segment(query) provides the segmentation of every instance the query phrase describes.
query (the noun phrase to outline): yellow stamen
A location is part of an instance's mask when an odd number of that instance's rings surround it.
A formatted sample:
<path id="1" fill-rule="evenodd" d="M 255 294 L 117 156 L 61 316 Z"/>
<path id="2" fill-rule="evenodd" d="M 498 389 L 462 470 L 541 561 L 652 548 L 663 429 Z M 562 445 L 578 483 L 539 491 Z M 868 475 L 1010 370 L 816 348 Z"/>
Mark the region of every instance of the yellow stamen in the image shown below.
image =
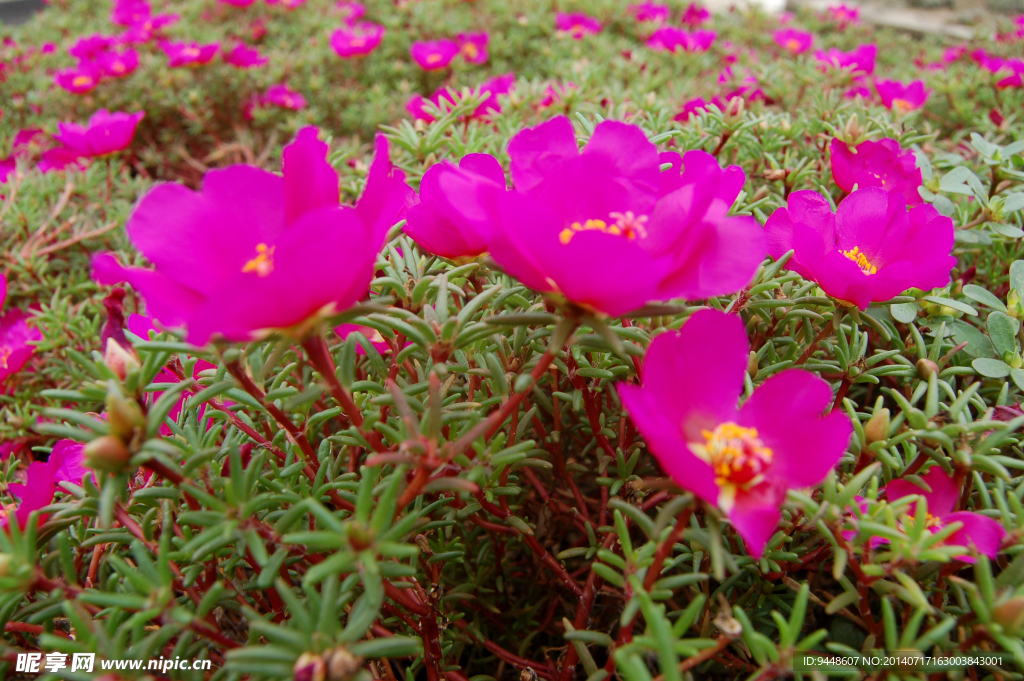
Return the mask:
<path id="1" fill-rule="evenodd" d="M 757 429 L 740 426 L 733 422 L 725 422 L 717 426 L 713 431 L 701 430 L 706 444 L 691 443 L 690 448 L 700 458 L 710 465 L 715 475 L 715 481 L 720 490 L 719 504 L 727 511 L 731 507 L 738 492 L 749 489 L 761 483 L 764 479 L 766 470 L 771 466 L 774 456 L 773 451 L 764 445 L 759 437 Z"/>
<path id="2" fill-rule="evenodd" d="M 463 52 L 468 59 L 476 59 L 479 55 L 479 50 L 474 43 L 465 43 L 462 47 Z"/>
<path id="3" fill-rule="evenodd" d="M 609 215 L 616 221 L 610 224 L 603 220 L 597 219 L 588 219 L 583 223 L 575 222 L 560 232 L 559 237 L 560 242 L 564 245 L 568 244 L 576 233 L 595 230 L 607 234 L 618 236 L 623 236 L 632 241 L 638 238 L 646 238 L 647 234 L 645 224 L 648 220 L 647 216 L 635 216 L 630 210 L 624 213 L 614 212 Z"/>
<path id="4" fill-rule="evenodd" d="M 860 269 L 867 275 L 873 275 L 877 273 L 878 268 L 868 260 L 866 256 L 860 251 L 859 247 L 855 246 L 852 250 L 846 251 L 842 251 L 842 254 L 849 259 L 857 264 Z"/>
<path id="5" fill-rule="evenodd" d="M 426 62 L 429 64 L 439 63 L 442 59 L 442 55 L 436 53 L 432 53 L 426 57 Z"/>
<path id="6" fill-rule="evenodd" d="M 257 253 L 256 257 L 246 262 L 242 269 L 244 273 L 255 271 L 259 277 L 264 277 L 270 274 L 274 270 L 273 258 L 275 246 L 267 246 L 265 243 L 261 243 L 256 246 Z"/>
<path id="7" fill-rule="evenodd" d="M 93 81 L 91 77 L 83 75 L 79 75 L 74 78 L 72 82 L 73 86 L 78 87 L 83 87 L 91 84 Z"/>
<path id="8" fill-rule="evenodd" d="M 801 46 L 799 42 L 795 39 L 791 39 L 786 42 L 786 47 L 790 50 L 795 52 L 795 51 L 799 50 Z"/>
<path id="9" fill-rule="evenodd" d="M 897 111 L 901 113 L 907 113 L 915 108 L 913 104 L 906 100 L 897 98 L 892 100 L 892 108 Z"/>
<path id="10" fill-rule="evenodd" d="M 361 47 L 365 46 L 367 42 L 366 38 L 362 37 L 355 37 L 350 41 L 350 45 L 354 47 Z"/>
<path id="11" fill-rule="evenodd" d="M 4 346 L 0 348 L 0 369 L 8 369 L 8 360 L 13 351 L 10 347 Z"/>

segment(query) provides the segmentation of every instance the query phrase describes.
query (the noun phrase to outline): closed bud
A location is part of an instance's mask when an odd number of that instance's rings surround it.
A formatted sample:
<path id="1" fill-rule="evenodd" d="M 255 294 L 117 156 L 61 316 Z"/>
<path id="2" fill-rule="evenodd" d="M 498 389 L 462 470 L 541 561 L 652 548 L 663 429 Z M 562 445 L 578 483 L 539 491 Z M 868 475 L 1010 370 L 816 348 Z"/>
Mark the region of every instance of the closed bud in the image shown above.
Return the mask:
<path id="1" fill-rule="evenodd" d="M 126 349 L 112 338 L 108 338 L 107 341 L 104 356 L 104 364 L 123 381 L 129 373 L 140 368 L 140 364 L 138 359 L 133 350 Z"/>
<path id="2" fill-rule="evenodd" d="M 864 426 L 866 444 L 870 445 L 887 439 L 891 421 L 890 416 L 890 412 L 888 408 L 884 408 L 875 413 Z"/>
<path id="3" fill-rule="evenodd" d="M 5 577 L 9 575 L 13 556 L 9 554 L 4 553 L 0 553 L 0 577 Z"/>
<path id="4" fill-rule="evenodd" d="M 863 135 L 863 134 L 857 115 L 853 114 L 847 121 L 844 127 L 844 138 L 848 145 L 857 145 Z"/>
<path id="5" fill-rule="evenodd" d="M 313 653 L 305 652 L 298 658 L 293 667 L 294 681 L 325 681 L 326 675 L 326 665 L 322 657 Z"/>
<path id="6" fill-rule="evenodd" d="M 1007 296 L 1007 314 L 1016 319 L 1024 319 L 1024 302 L 1016 289 L 1011 289 Z"/>
<path id="7" fill-rule="evenodd" d="M 354 676 L 362 667 L 363 659 L 350 653 L 346 648 L 339 647 L 326 652 L 324 656 L 326 663 L 327 681 L 346 681 Z"/>
<path id="8" fill-rule="evenodd" d="M 757 375 L 759 366 L 759 359 L 756 351 L 751 351 L 748 358 L 747 371 L 748 375 L 753 379 Z"/>
<path id="9" fill-rule="evenodd" d="M 1024 596 L 1016 596 L 1003 603 L 992 610 L 992 619 L 1003 627 L 1011 635 L 1016 635 L 1024 629 Z"/>
<path id="10" fill-rule="evenodd" d="M 928 380 L 933 374 L 937 374 L 939 371 L 938 365 L 930 359 L 922 358 L 916 364 L 918 376 L 923 380 Z"/>
<path id="11" fill-rule="evenodd" d="M 106 399 L 106 414 L 112 433 L 121 439 L 127 441 L 131 441 L 136 428 L 141 428 L 145 426 L 146 421 L 141 409 L 135 400 L 126 399 L 115 391 L 110 391 Z"/>
<path id="12" fill-rule="evenodd" d="M 131 455 L 123 441 L 117 437 L 110 435 L 106 435 L 98 438 L 87 444 L 84 449 L 84 461 L 86 466 L 95 470 L 120 471 L 124 469 L 130 460 Z"/>

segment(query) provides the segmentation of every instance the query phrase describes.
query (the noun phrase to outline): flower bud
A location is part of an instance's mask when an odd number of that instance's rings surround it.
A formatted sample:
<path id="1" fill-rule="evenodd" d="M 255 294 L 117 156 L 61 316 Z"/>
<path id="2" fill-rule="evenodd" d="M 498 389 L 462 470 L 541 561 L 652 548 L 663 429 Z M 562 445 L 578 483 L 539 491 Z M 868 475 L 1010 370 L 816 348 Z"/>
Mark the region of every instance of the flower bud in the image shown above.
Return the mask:
<path id="1" fill-rule="evenodd" d="M 938 365 L 930 359 L 922 358 L 916 364 L 918 376 L 923 380 L 928 380 L 933 374 L 937 374 L 939 371 Z"/>
<path id="2" fill-rule="evenodd" d="M 326 666 L 322 657 L 313 653 L 305 652 L 298 658 L 293 667 L 294 677 L 294 681 L 325 681 L 326 673 Z"/>
<path id="3" fill-rule="evenodd" d="M 327 681 L 346 681 L 358 673 L 362 666 L 363 658 L 356 656 L 351 653 L 344 647 L 339 647 L 325 652 L 324 657 L 326 663 Z"/>
<path id="4" fill-rule="evenodd" d="M 135 400 L 125 399 L 115 391 L 110 391 L 106 399 L 106 411 L 112 434 L 127 442 L 132 439 L 135 429 L 144 427 L 146 421 L 141 409 Z"/>
<path id="5" fill-rule="evenodd" d="M 1024 318 L 1024 302 L 1016 289 L 1011 289 L 1007 296 L 1007 314 L 1016 319 L 1020 319 Z"/>
<path id="6" fill-rule="evenodd" d="M 890 412 L 888 408 L 883 408 L 876 413 L 869 419 L 864 428 L 866 443 L 868 445 L 887 439 L 891 421 L 890 418 Z"/>
<path id="7" fill-rule="evenodd" d="M 857 115 L 853 114 L 847 121 L 844 127 L 844 140 L 849 145 L 857 145 L 862 136 L 862 130 Z"/>
<path id="8" fill-rule="evenodd" d="M 11 564 L 14 558 L 12 555 L 4 553 L 0 553 L 0 577 L 7 577 L 10 573 Z"/>
<path id="9" fill-rule="evenodd" d="M 747 368 L 747 372 L 752 379 L 757 375 L 759 366 L 759 359 L 756 351 L 751 351 L 749 354 Z"/>
<path id="10" fill-rule="evenodd" d="M 1024 596 L 1016 596 L 1001 604 L 992 610 L 992 619 L 996 622 L 1003 626 L 1010 635 L 1014 635 L 1024 629 Z"/>
<path id="11" fill-rule="evenodd" d="M 106 435 L 98 438 L 87 444 L 84 449 L 84 462 L 87 467 L 97 470 L 119 471 L 125 468 L 132 456 L 122 440 L 112 435 Z"/>
<path id="12" fill-rule="evenodd" d="M 108 338 L 106 344 L 104 356 L 104 364 L 123 381 L 129 373 L 140 368 L 140 363 L 134 352 L 127 350 L 112 338 Z"/>

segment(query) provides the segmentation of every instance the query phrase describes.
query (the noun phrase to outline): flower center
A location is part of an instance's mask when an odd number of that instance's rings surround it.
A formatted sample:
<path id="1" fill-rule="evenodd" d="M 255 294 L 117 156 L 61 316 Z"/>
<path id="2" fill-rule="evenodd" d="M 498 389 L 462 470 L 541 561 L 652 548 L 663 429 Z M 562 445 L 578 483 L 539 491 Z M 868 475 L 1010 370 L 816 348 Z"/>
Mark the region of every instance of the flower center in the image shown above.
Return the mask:
<path id="1" fill-rule="evenodd" d="M 426 62 L 429 64 L 434 64 L 439 62 L 442 60 L 442 56 L 436 53 L 432 53 L 426 57 Z"/>
<path id="2" fill-rule="evenodd" d="M 564 245 L 568 244 L 576 233 L 587 231 L 596 231 L 617 236 L 623 236 L 631 241 L 637 238 L 646 238 L 647 234 L 645 224 L 648 220 L 648 216 L 635 216 L 630 210 L 624 213 L 614 212 L 609 215 L 615 220 L 610 224 L 604 220 L 596 219 L 589 219 L 582 223 L 576 221 L 559 233 L 559 241 Z"/>
<path id="3" fill-rule="evenodd" d="M 934 531 L 941 530 L 945 525 L 944 521 L 940 518 L 932 515 L 931 513 L 926 513 L 926 527 Z"/>
<path id="4" fill-rule="evenodd" d="M 757 429 L 740 426 L 732 422 L 726 422 L 717 426 L 714 431 L 702 430 L 702 434 L 706 441 L 704 448 L 707 458 L 713 469 L 719 486 L 731 485 L 746 489 L 763 481 L 764 473 L 773 461 L 773 452 L 759 439 Z"/>
<path id="5" fill-rule="evenodd" d="M 79 75 L 74 78 L 72 82 L 73 86 L 78 87 L 84 87 L 90 85 L 92 82 L 92 78 L 88 76 L 84 75 Z"/>
<path id="6" fill-rule="evenodd" d="M 200 55 L 200 51 L 197 49 L 192 47 L 183 49 L 182 55 L 186 58 L 196 58 Z"/>
<path id="7" fill-rule="evenodd" d="M 8 367 L 8 360 L 13 352 L 12 348 L 3 345 L 0 349 L 0 369 L 6 370 Z"/>
<path id="8" fill-rule="evenodd" d="M 255 271 L 259 277 L 264 277 L 273 272 L 274 266 L 273 262 L 274 246 L 268 246 L 264 243 L 261 243 L 256 246 L 257 253 L 256 257 L 246 262 L 242 269 L 244 273 Z"/>
<path id="9" fill-rule="evenodd" d="M 897 98 L 892 100 L 892 108 L 902 113 L 908 112 L 915 108 L 913 104 L 908 101 L 904 99 Z"/>
<path id="10" fill-rule="evenodd" d="M 472 43 L 465 43 L 462 48 L 463 52 L 468 59 L 476 59 L 479 55 L 479 49 Z"/>
<path id="11" fill-rule="evenodd" d="M 351 39 L 350 44 L 355 47 L 362 47 L 366 45 L 367 39 L 361 36 L 358 36 Z"/>
<path id="12" fill-rule="evenodd" d="M 786 46 L 789 50 L 794 51 L 799 50 L 801 46 L 799 42 L 795 39 L 790 39 L 786 42 Z"/>
<path id="13" fill-rule="evenodd" d="M 852 250 L 846 251 L 842 251 L 843 255 L 858 265 L 859 268 L 867 275 L 873 275 L 877 273 L 878 268 L 868 260 L 866 256 L 855 246 Z"/>

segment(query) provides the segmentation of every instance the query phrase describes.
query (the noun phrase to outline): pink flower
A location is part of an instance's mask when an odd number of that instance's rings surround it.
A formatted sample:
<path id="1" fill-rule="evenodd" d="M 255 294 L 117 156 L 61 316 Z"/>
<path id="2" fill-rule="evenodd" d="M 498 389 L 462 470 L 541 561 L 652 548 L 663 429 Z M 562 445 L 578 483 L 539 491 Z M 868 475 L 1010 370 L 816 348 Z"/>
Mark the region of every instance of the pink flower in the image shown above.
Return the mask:
<path id="1" fill-rule="evenodd" d="M 417 65 L 424 70 L 429 71 L 441 70 L 448 67 L 452 61 L 460 52 L 460 46 L 452 40 L 439 40 L 437 41 L 418 41 L 413 43 L 410 48 L 410 53 Z"/>
<path id="2" fill-rule="evenodd" d="M 737 399 L 742 393 L 750 348 L 741 318 L 712 310 L 697 311 L 678 332 L 664 333 L 653 340 L 646 354 L 643 386 L 618 384 L 621 401 L 666 473 L 680 486 L 722 509 L 744 540 L 751 555 L 759 558 L 778 524 L 787 490 L 818 485 L 838 462 L 847 447 L 853 429 L 846 415 L 839 411 L 822 416 L 834 399 L 829 384 L 814 374 L 797 369 L 786 370 L 766 380 L 738 410 Z"/>
<path id="3" fill-rule="evenodd" d="M 697 97 L 687 101 L 683 104 L 682 109 L 673 119 L 684 122 L 695 116 L 698 112 L 705 111 L 708 104 L 702 97 Z"/>
<path id="4" fill-rule="evenodd" d="M 114 78 L 121 78 L 126 77 L 136 70 L 139 65 L 139 58 L 138 53 L 133 49 L 127 48 L 120 51 L 109 51 L 101 55 L 98 61 L 99 66 L 102 71 L 103 76 Z"/>
<path id="5" fill-rule="evenodd" d="M 385 33 L 384 26 L 368 23 L 358 23 L 334 31 L 331 37 L 331 47 L 338 55 L 344 58 L 359 57 L 367 55 L 374 51 L 380 43 Z"/>
<path id="6" fill-rule="evenodd" d="M 626 10 L 635 17 L 637 21 L 664 22 L 668 20 L 670 13 L 670 8 L 666 5 L 656 3 L 649 0 L 643 2 L 629 5 Z"/>
<path id="7" fill-rule="evenodd" d="M 908 83 L 890 80 L 875 80 L 874 85 L 884 105 L 891 110 L 904 114 L 924 106 L 931 91 L 925 88 L 924 81 L 918 80 Z"/>
<path id="8" fill-rule="evenodd" d="M 272 105 L 291 110 L 300 110 L 306 107 L 307 103 L 303 95 L 293 90 L 286 84 L 277 84 L 269 88 L 264 94 L 261 100 L 262 103 Z"/>
<path id="9" fill-rule="evenodd" d="M 156 269 L 125 268 L 108 252 L 93 255 L 93 277 L 103 285 L 127 281 L 145 298 L 148 313 L 164 325 L 188 327 L 188 342 L 202 346 L 214 335 L 237 341 L 263 337 L 277 329 L 301 336 L 320 316 L 346 310 L 366 295 L 385 236 L 416 196 L 404 181 L 404 174 L 390 166 L 386 139 L 378 136 L 375 155 L 362 197 L 354 208 L 339 205 L 338 175 L 326 161 L 327 145 L 317 139 L 317 129 L 304 127 L 282 153 L 283 176 L 243 164 L 207 172 L 200 193 L 176 184 L 162 184 L 150 190 L 140 201 L 126 223 L 129 236 Z"/>
<path id="10" fill-rule="evenodd" d="M 487 32 L 479 32 L 475 33 L 461 33 L 457 35 L 457 40 L 459 45 L 459 49 L 465 61 L 472 64 L 482 64 L 487 62 L 489 56 L 488 51 L 489 36 Z"/>
<path id="11" fill-rule="evenodd" d="M 572 82 L 560 83 L 556 82 L 548 85 L 545 91 L 545 96 L 538 104 L 538 108 L 545 108 L 551 106 L 556 103 L 562 103 L 569 97 L 571 93 L 577 90 L 577 86 Z"/>
<path id="12" fill-rule="evenodd" d="M 225 62 L 237 68 L 246 69 L 257 67 L 265 64 L 270 60 L 262 55 L 257 48 L 248 46 L 243 43 L 237 43 L 230 51 L 222 53 L 222 57 Z"/>
<path id="13" fill-rule="evenodd" d="M 639 127 L 612 121 L 600 122 L 583 152 L 578 150 L 574 128 L 567 117 L 559 117 L 514 136 L 508 148 L 515 191 L 506 192 L 492 182 L 476 182 L 476 199 L 462 192 L 449 203 L 468 220 L 475 221 L 475 206 L 485 206 L 492 231 L 488 249 L 495 262 L 528 287 L 600 313 L 618 317 L 651 301 L 677 297 L 700 298 L 736 291 L 747 283 L 764 256 L 763 235 L 751 217 L 725 217 L 746 179 L 741 168 L 734 166 L 722 171 L 713 157 L 702 151 L 660 153 Z M 663 174 L 659 169 L 663 163 L 672 164 Z"/>
<path id="14" fill-rule="evenodd" d="M 336 7 L 339 11 L 344 22 L 349 25 L 352 25 L 366 13 L 366 9 L 363 4 L 354 0 L 340 0 L 336 3 Z"/>
<path id="15" fill-rule="evenodd" d="M 508 93 L 513 89 L 515 78 L 514 72 L 493 77 L 485 81 L 478 87 L 471 90 L 471 94 L 479 95 L 483 94 L 487 95 L 468 118 L 484 118 L 490 114 L 500 112 L 501 106 L 498 97 Z M 413 95 L 407 103 L 406 108 L 415 120 L 422 120 L 429 123 L 434 121 L 435 117 L 425 109 L 425 104 L 429 102 L 442 111 L 447 113 L 453 109 L 462 98 L 447 87 L 440 87 L 427 100 L 419 94 Z"/>
<path id="16" fill-rule="evenodd" d="M 854 80 L 855 85 L 849 89 L 844 93 L 844 98 L 852 99 L 860 97 L 867 101 L 871 100 L 874 94 L 870 87 L 861 83 L 858 78 Z"/>
<path id="17" fill-rule="evenodd" d="M 11 174 L 17 169 L 17 160 L 14 155 L 5 158 L 0 159 L 0 184 L 6 183 Z"/>
<path id="18" fill-rule="evenodd" d="M 353 333 L 359 332 L 369 341 L 372 346 L 379 354 L 383 355 L 390 352 L 391 348 L 378 330 L 368 327 L 361 326 L 353 324 L 342 324 L 334 329 L 335 333 L 342 339 L 346 339 Z M 357 355 L 365 355 L 366 351 L 361 344 L 356 343 L 356 351 Z"/>
<path id="19" fill-rule="evenodd" d="M 942 61 L 947 64 L 957 61 L 967 53 L 967 46 L 962 44 L 948 48 L 943 51 Z"/>
<path id="20" fill-rule="evenodd" d="M 50 505 L 61 483 L 66 482 L 81 486 L 84 477 L 91 473 L 83 464 L 83 445 L 71 440 L 61 440 L 55 444 L 46 463 L 37 461 L 30 463 L 26 472 L 25 483 L 13 483 L 8 486 L 10 493 L 20 501 L 14 513 L 19 529 L 26 529 L 31 513 Z M 8 530 L 11 515 L 8 507 L 0 510 L 0 527 Z M 39 516 L 39 524 L 45 522 L 47 515 Z"/>
<path id="21" fill-rule="evenodd" d="M 28 321 L 29 317 L 22 311 L 14 309 L 0 316 L 0 384 L 9 377 L 22 369 L 35 350 L 33 343 L 42 340 L 42 335 L 38 329 L 29 326 Z M 0 308 L 2 308 L 7 292 L 7 280 L 5 275 L 0 272 Z"/>
<path id="22" fill-rule="evenodd" d="M 59 71 L 55 74 L 54 81 L 60 87 L 74 94 L 83 94 L 92 91 L 100 82 L 100 72 L 94 65 L 86 63 L 71 69 L 66 69 Z"/>
<path id="23" fill-rule="evenodd" d="M 303 5 L 308 0 L 266 0 L 267 4 L 271 4 L 271 5 L 280 3 L 285 9 L 289 10 L 293 10 Z"/>
<path id="24" fill-rule="evenodd" d="M 932 491 L 927 491 L 911 482 L 900 479 L 894 480 L 884 488 L 890 503 L 907 496 L 921 496 L 927 503 L 926 528 L 934 534 L 953 523 L 962 523 L 961 527 L 943 541 L 943 545 L 970 548 L 991 558 L 996 558 L 1006 532 L 999 522 L 982 514 L 968 511 L 955 512 L 960 495 L 954 480 L 937 466 L 933 466 L 920 478 Z M 976 559 L 965 553 L 954 558 L 973 564 Z M 912 518 L 916 508 L 915 502 L 907 513 Z"/>
<path id="25" fill-rule="evenodd" d="M 868 186 L 854 192 L 844 199 L 834 214 L 826 199 L 816 192 L 808 190 L 794 192 L 788 198 L 788 208 L 778 208 L 765 224 L 770 254 L 777 259 L 791 249 L 796 251 L 786 266 L 805 278 L 814 281 L 830 296 L 865 310 L 871 302 L 884 302 L 912 287 L 927 290 L 948 285 L 950 272 L 957 259 L 951 255 L 954 239 L 954 227 L 951 219 L 941 215 L 928 203 L 908 210 L 903 193 Z"/>
<path id="26" fill-rule="evenodd" d="M 146 0 L 114 0 L 114 6 L 113 6 L 110 19 L 112 23 L 123 26 L 131 26 L 147 19 L 151 16 L 151 6 Z"/>
<path id="27" fill-rule="evenodd" d="M 61 143 L 65 148 L 79 157 L 89 158 L 103 156 L 123 150 L 130 145 L 138 124 L 144 115 L 143 111 L 130 114 L 119 112 L 111 113 L 104 108 L 93 114 L 87 126 L 64 122 L 58 123 L 59 133 L 54 136 L 54 140 Z"/>
<path id="28" fill-rule="evenodd" d="M 68 53 L 73 56 L 82 61 L 94 61 L 113 47 L 115 43 L 115 39 L 111 37 L 99 34 L 95 34 L 80 39 L 68 49 Z"/>
<path id="29" fill-rule="evenodd" d="M 484 205 L 473 205 L 473 201 L 479 201 L 480 187 L 488 183 L 496 189 L 505 190 L 505 176 L 502 168 L 495 158 L 487 154 L 470 154 L 463 157 L 457 166 L 447 161 L 435 164 L 423 176 L 420 187 L 420 203 L 409 210 L 404 231 L 423 248 L 433 254 L 453 260 L 476 258 L 486 252 L 490 230 L 488 213 Z"/>
<path id="30" fill-rule="evenodd" d="M 922 183 L 922 175 L 916 164 L 916 158 L 911 151 L 904 152 L 896 140 L 886 138 L 878 141 L 866 141 L 851 149 L 839 139 L 833 139 L 830 146 L 832 175 L 837 185 L 846 192 L 852 192 L 854 188 L 879 187 L 902 194 L 908 206 L 919 206 L 923 201 L 918 190 Z"/>
<path id="31" fill-rule="evenodd" d="M 854 72 L 859 72 L 870 74 L 874 72 L 877 49 L 876 44 L 863 44 L 849 52 L 844 52 L 836 48 L 831 48 L 827 51 L 816 51 L 815 56 L 822 65 L 837 68 L 850 69 Z"/>
<path id="32" fill-rule="evenodd" d="M 169 14 L 167 15 L 158 15 L 146 18 L 132 24 L 121 36 L 121 42 L 129 44 L 135 44 L 146 43 L 150 41 L 159 34 L 164 27 L 174 24 L 181 18 L 176 14 Z"/>
<path id="33" fill-rule="evenodd" d="M 681 18 L 682 23 L 694 28 L 707 22 L 711 19 L 711 13 L 704 7 L 695 3 L 691 2 L 685 9 Z"/>
<path id="34" fill-rule="evenodd" d="M 580 40 L 585 36 L 598 34 L 602 29 L 601 23 L 595 18 L 582 13 L 562 13 L 560 12 L 556 14 L 556 27 L 558 31 L 569 33 L 573 39 Z"/>
<path id="35" fill-rule="evenodd" d="M 168 56 L 168 67 L 196 66 L 206 64 L 210 62 L 219 50 L 220 44 L 216 43 L 201 45 L 195 41 L 175 42 L 166 41 L 159 46 Z"/>
<path id="36" fill-rule="evenodd" d="M 84 164 L 80 161 L 80 157 L 74 152 L 64 147 L 59 146 L 46 150 L 41 156 L 37 167 L 43 174 L 53 171 L 59 171 L 64 170 L 70 167 L 79 168 L 84 167 Z"/>
<path id="37" fill-rule="evenodd" d="M 665 51 L 674 52 L 684 45 L 689 35 L 687 31 L 676 26 L 662 26 L 653 32 L 646 41 L 646 46 L 655 51 Z"/>
<path id="38" fill-rule="evenodd" d="M 859 8 L 854 6 L 848 6 L 840 3 L 840 5 L 829 7 L 827 11 L 831 20 L 839 24 L 841 28 L 845 28 L 847 25 L 859 23 Z"/>
<path id="39" fill-rule="evenodd" d="M 683 47 L 688 52 L 706 52 L 712 45 L 717 37 L 717 33 L 712 30 L 697 30 L 683 36 Z"/>
<path id="40" fill-rule="evenodd" d="M 802 54 L 810 49 L 814 40 L 814 34 L 809 32 L 803 31 L 797 29 L 787 28 L 774 33 L 774 39 L 777 45 L 795 55 Z"/>
<path id="41" fill-rule="evenodd" d="M 253 4 L 256 0 L 218 0 L 218 2 L 236 7 L 242 8 L 247 7 Z"/>

